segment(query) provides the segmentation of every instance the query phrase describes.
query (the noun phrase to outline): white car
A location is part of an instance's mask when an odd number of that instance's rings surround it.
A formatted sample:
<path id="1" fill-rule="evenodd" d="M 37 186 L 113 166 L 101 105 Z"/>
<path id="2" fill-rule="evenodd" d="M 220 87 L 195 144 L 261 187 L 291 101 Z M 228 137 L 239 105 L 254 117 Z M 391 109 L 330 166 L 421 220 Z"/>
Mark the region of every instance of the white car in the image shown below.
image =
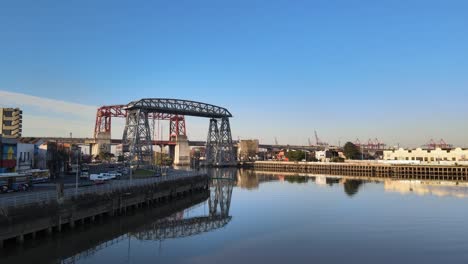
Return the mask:
<path id="1" fill-rule="evenodd" d="M 116 177 L 116 175 L 109 173 L 100 173 L 99 175 L 107 180 L 115 179 Z"/>
<path id="2" fill-rule="evenodd" d="M 105 181 L 110 179 L 100 174 L 91 174 L 89 178 L 92 181 Z"/>
<path id="3" fill-rule="evenodd" d="M 114 176 L 114 178 L 118 178 L 122 177 L 122 173 L 120 173 L 116 171 L 109 171 L 107 174 Z"/>

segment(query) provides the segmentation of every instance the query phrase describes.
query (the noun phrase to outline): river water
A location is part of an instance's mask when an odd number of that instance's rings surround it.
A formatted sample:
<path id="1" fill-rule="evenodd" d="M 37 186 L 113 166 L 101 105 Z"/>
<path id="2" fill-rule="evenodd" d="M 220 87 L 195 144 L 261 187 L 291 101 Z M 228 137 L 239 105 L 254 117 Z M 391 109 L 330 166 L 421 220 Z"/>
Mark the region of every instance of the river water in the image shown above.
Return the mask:
<path id="1" fill-rule="evenodd" d="M 244 170 L 219 170 L 210 172 L 214 178 L 210 191 L 162 208 L 148 209 L 115 219 L 108 219 L 48 237 L 32 240 L 19 247 L 6 247 L 0 256 L 0 263 L 205 263 L 464 263 L 468 263 L 468 187 L 462 184 L 387 180 L 367 180 L 363 178 L 353 178 L 259 172 Z"/>

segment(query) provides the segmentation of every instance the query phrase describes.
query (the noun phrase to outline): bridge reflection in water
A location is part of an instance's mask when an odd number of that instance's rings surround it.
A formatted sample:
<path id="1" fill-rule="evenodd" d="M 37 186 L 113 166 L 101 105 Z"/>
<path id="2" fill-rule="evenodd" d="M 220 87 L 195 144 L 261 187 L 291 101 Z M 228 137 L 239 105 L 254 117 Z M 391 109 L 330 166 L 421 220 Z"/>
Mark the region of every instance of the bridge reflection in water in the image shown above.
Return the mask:
<path id="1" fill-rule="evenodd" d="M 111 240 L 106 241 L 65 259 L 61 260 L 60 263 L 75 263 L 97 253 L 99 251 L 124 241 L 130 241 L 132 238 L 144 241 L 163 241 L 169 239 L 174 239 L 193 236 L 204 233 L 213 231 L 224 227 L 230 222 L 232 218 L 229 213 L 233 188 L 235 184 L 235 180 L 236 170 L 226 169 L 217 169 L 209 172 L 213 178 L 210 184 L 210 195 L 208 199 L 201 203 L 166 217 L 144 225 Z M 209 210 L 207 215 L 190 216 L 190 214 L 208 203 Z"/>
<path id="2" fill-rule="evenodd" d="M 140 240 L 161 240 L 186 237 L 212 231 L 226 226 L 232 218 L 229 214 L 229 211 L 235 178 L 236 170 L 228 169 L 217 169 L 210 171 L 212 178 L 210 186 L 210 196 L 208 201 L 209 209 L 209 215 L 187 218 L 185 218 L 179 214 L 174 215 L 170 217 L 156 221 L 151 224 L 146 226 L 131 234 L 133 236 Z"/>

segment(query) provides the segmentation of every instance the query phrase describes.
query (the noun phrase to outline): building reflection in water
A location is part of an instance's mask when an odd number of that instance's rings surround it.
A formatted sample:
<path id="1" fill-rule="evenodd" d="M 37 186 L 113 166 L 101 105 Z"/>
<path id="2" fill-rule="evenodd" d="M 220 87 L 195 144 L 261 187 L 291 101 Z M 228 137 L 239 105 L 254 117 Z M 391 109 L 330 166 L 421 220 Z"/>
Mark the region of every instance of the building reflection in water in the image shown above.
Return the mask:
<path id="1" fill-rule="evenodd" d="M 407 180 L 384 180 L 384 187 L 385 191 L 392 192 L 397 192 L 401 194 L 416 194 L 421 196 L 428 195 L 432 195 L 441 197 L 446 196 L 450 196 L 460 198 L 468 198 L 468 185 L 460 183 L 454 182 L 433 182 L 429 181 Z"/>
<path id="2" fill-rule="evenodd" d="M 284 181 L 286 177 L 282 174 L 276 173 L 278 174 L 274 174 L 267 172 L 260 172 L 252 170 L 240 169 L 236 171 L 237 175 L 237 186 L 243 189 L 252 190 L 258 189 L 260 184 L 265 182 Z"/>
<path id="3" fill-rule="evenodd" d="M 392 192 L 397 192 L 403 194 L 408 194 L 413 193 L 419 195 L 451 196 L 453 197 L 464 198 L 468 197 L 468 183 L 451 182 L 447 181 L 443 182 L 431 181 L 409 180 L 377 179 L 369 180 L 368 176 L 363 178 L 356 177 L 306 174 L 270 172 L 247 170 L 240 170 L 238 174 L 238 187 L 250 189 L 257 189 L 260 183 L 268 181 L 284 181 L 292 183 L 300 183 L 315 182 L 315 185 L 322 186 L 326 186 L 343 185 L 344 192 L 350 197 L 355 196 L 365 183 L 372 183 L 383 184 L 385 191 Z"/>

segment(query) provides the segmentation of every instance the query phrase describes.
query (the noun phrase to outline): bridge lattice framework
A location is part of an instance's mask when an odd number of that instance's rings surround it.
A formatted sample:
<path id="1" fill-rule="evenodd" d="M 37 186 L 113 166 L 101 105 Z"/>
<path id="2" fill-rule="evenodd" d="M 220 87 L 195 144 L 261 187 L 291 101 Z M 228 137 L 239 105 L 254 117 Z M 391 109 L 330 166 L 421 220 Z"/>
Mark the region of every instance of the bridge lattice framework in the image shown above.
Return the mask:
<path id="1" fill-rule="evenodd" d="M 126 111 L 126 122 L 123 137 L 124 152 L 127 152 L 127 157 L 130 162 L 136 161 L 138 165 L 151 164 L 154 159 L 153 154 L 153 148 L 151 138 L 151 131 L 149 121 L 150 117 L 156 115 L 171 115 L 171 129 L 176 135 L 185 134 L 185 125 L 179 117 L 184 116 L 192 116 L 209 118 L 209 127 L 206 145 L 206 152 L 205 157 L 207 165 L 220 166 L 225 166 L 234 165 L 236 161 L 233 150 L 231 129 L 229 119 L 233 116 L 226 108 L 204 103 L 186 100 L 174 99 L 149 98 L 131 102 L 124 108 Z"/>

